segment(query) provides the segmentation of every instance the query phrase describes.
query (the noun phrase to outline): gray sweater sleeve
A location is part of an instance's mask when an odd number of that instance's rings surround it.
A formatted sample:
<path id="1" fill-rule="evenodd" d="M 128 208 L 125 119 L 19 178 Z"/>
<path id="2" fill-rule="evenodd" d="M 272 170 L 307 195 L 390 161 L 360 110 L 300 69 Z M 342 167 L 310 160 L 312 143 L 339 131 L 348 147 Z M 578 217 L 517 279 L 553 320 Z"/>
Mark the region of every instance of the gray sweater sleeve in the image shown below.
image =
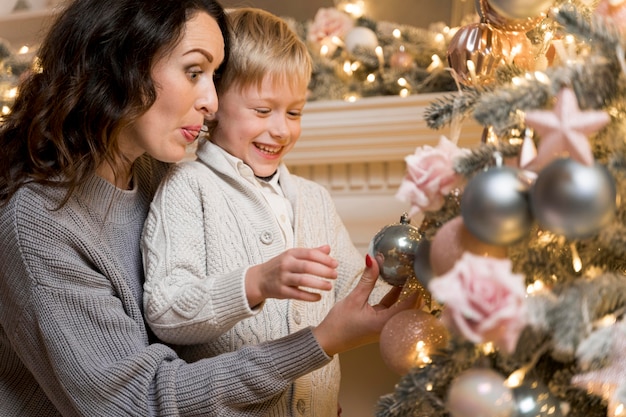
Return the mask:
<path id="1" fill-rule="evenodd" d="M 62 210 L 46 210 L 58 197 L 46 191 L 26 189 L 20 192 L 0 213 L 0 385 L 6 394 L 0 404 L 0 415 L 45 416 L 181 415 L 246 416 L 262 415 L 277 399 L 287 385 L 295 379 L 328 363 L 329 359 L 317 343 L 309 328 L 281 339 L 189 364 L 178 358 L 172 349 L 160 343 L 151 343 L 143 319 L 137 288 L 142 282 L 139 249 L 139 237 L 149 198 L 133 195 L 110 196 L 103 190 L 87 190 L 91 198 L 80 201 L 71 200 Z M 97 213 L 84 209 L 83 204 L 101 205 L 106 221 L 95 221 Z M 116 250 L 116 245 L 126 240 L 129 247 L 127 251 Z M 100 189 L 107 184 L 96 183 L 85 185 Z M 134 261 L 139 267 L 129 267 Z M 129 197 L 134 203 L 124 202 Z"/>

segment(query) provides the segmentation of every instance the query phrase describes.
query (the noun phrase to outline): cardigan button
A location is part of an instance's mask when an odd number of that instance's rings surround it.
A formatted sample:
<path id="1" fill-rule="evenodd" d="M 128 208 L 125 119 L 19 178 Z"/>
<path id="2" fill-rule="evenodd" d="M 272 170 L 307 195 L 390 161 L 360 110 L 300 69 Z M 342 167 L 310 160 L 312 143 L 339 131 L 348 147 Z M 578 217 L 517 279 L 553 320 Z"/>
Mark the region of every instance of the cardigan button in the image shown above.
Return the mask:
<path id="1" fill-rule="evenodd" d="M 301 415 L 304 415 L 306 411 L 306 404 L 304 400 L 303 399 L 299 399 L 297 402 L 296 408 Z"/>
<path id="2" fill-rule="evenodd" d="M 297 310 L 295 310 L 293 316 L 295 323 L 299 325 L 301 322 L 301 315 L 299 311 Z"/>
<path id="3" fill-rule="evenodd" d="M 262 243 L 268 245 L 272 243 L 273 241 L 273 236 L 271 232 L 267 231 L 261 233 L 260 239 Z"/>

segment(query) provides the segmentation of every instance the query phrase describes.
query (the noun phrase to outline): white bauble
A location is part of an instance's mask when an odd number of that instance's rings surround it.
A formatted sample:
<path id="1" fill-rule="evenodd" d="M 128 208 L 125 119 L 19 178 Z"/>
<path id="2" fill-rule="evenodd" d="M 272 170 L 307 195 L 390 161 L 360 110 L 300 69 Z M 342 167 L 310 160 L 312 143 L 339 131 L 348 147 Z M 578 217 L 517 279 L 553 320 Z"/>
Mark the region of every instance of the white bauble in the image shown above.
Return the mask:
<path id="1" fill-rule="evenodd" d="M 511 390 L 504 384 L 505 380 L 501 375 L 490 369 L 483 369 L 473 368 L 463 372 L 453 380 L 450 386 L 446 403 L 446 408 L 452 417 L 516 417 L 516 404 Z"/>
<path id="2" fill-rule="evenodd" d="M 487 0 L 490 6 L 499 14 L 509 19 L 524 19 L 537 17 L 544 13 L 554 4 L 554 0 Z"/>
<path id="3" fill-rule="evenodd" d="M 350 30 L 346 35 L 344 40 L 347 50 L 352 53 L 356 47 L 363 47 L 368 49 L 372 51 L 379 45 L 378 38 L 375 32 L 368 28 L 360 26 L 357 26 Z"/>

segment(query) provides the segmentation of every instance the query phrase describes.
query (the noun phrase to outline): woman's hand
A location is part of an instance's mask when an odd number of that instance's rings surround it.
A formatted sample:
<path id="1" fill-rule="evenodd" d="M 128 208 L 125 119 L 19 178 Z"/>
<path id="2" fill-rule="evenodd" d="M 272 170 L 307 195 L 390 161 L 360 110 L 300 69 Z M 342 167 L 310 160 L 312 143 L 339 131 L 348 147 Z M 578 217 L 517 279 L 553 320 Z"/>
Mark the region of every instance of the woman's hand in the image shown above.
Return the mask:
<path id="1" fill-rule="evenodd" d="M 324 351 L 330 356 L 378 341 L 380 334 L 385 323 L 395 314 L 404 310 L 417 307 L 419 295 L 417 292 L 397 303 L 402 290 L 399 286 L 392 288 L 378 304 L 371 306 L 368 302 L 368 298 L 375 286 L 379 271 L 377 263 L 370 256 L 366 254 L 366 268 L 355 288 L 346 297 L 335 304 L 321 323 L 313 330 L 314 334 Z"/>

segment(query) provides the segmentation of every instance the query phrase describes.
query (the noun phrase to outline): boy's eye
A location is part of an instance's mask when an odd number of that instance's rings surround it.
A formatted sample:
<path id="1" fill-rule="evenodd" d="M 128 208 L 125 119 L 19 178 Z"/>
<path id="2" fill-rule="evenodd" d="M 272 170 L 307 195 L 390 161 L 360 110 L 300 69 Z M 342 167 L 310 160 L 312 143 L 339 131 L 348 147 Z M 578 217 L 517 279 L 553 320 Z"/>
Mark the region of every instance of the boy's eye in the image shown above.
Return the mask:
<path id="1" fill-rule="evenodd" d="M 270 109 L 260 108 L 255 109 L 255 110 L 257 113 L 265 115 L 265 114 L 269 114 L 271 111 Z"/>

